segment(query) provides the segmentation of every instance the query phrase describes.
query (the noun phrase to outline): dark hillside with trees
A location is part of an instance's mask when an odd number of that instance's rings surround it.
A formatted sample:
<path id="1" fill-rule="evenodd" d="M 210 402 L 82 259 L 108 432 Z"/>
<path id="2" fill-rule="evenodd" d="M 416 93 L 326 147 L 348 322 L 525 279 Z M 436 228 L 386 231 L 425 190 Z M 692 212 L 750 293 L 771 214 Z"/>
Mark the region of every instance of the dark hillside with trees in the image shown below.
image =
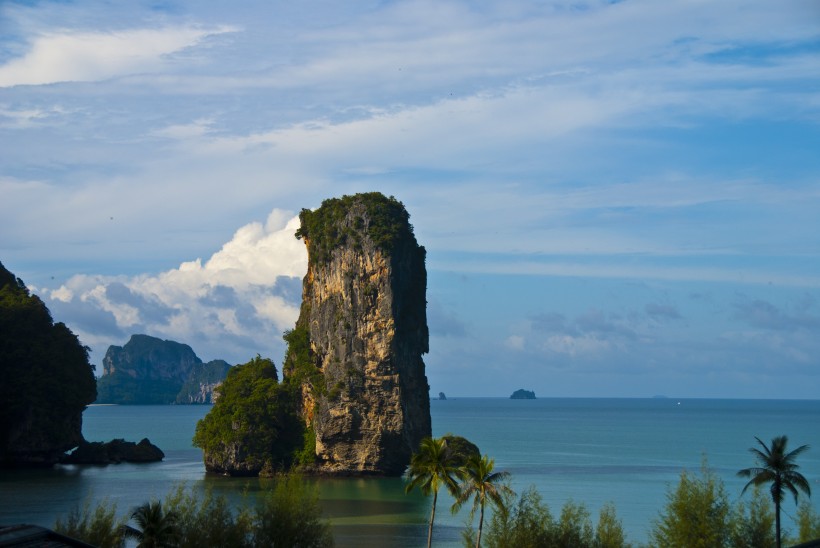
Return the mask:
<path id="1" fill-rule="evenodd" d="M 82 412 L 96 397 L 95 379 L 88 358 L 88 350 L 62 322 L 54 323 L 49 311 L 40 298 L 30 293 L 22 281 L 0 264 L 0 466 L 49 466 L 57 462 L 64 452 L 77 446 L 82 440 Z"/>

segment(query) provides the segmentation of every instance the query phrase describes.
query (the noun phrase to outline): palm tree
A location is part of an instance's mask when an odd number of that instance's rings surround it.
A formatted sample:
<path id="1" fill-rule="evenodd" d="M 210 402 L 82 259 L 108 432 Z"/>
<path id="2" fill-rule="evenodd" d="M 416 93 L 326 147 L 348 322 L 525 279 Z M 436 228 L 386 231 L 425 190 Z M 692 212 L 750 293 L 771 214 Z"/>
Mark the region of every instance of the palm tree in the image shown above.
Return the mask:
<path id="1" fill-rule="evenodd" d="M 450 450 L 444 438 L 436 439 L 428 437 L 422 440 L 418 451 L 412 456 L 410 464 L 406 473 L 407 483 L 405 492 L 408 493 L 418 486 L 426 497 L 432 492 L 433 496 L 432 510 L 429 522 L 427 546 L 430 548 L 432 539 L 432 532 L 435 515 L 438 490 L 443 485 L 455 497 L 458 489 L 457 481 L 454 476 L 458 471 L 454 458 L 455 456 Z"/>
<path id="2" fill-rule="evenodd" d="M 788 440 L 787 436 L 783 435 L 772 439 L 770 448 L 759 438 L 755 437 L 762 450 L 755 447 L 748 449 L 754 456 L 759 466 L 740 470 L 736 475 L 746 478 L 751 478 L 742 491 L 741 496 L 751 484 L 756 486 L 771 483 L 770 492 L 775 506 L 776 536 L 777 548 L 781 548 L 781 530 L 780 509 L 786 490 L 793 494 L 796 504 L 798 497 L 798 490 L 803 491 L 806 495 L 811 496 L 810 485 L 804 476 L 796 471 L 799 467 L 794 461 L 798 455 L 809 449 L 809 445 L 803 445 L 792 451 L 787 453 L 786 449 Z"/>
<path id="3" fill-rule="evenodd" d="M 506 471 L 494 472 L 494 460 L 486 456 L 471 455 L 467 460 L 466 464 L 462 467 L 461 474 L 464 479 L 461 490 L 452 508 L 453 513 L 457 513 L 466 501 L 473 497 L 473 504 L 470 516 L 472 517 L 477 507 L 480 509 L 480 516 L 476 544 L 476 548 L 480 547 L 485 507 L 488 500 L 500 508 L 504 503 L 503 498 L 505 494 L 512 494 L 512 490 L 502 482 L 510 475 Z"/>
<path id="4" fill-rule="evenodd" d="M 152 501 L 136 508 L 131 516 L 139 527 L 139 530 L 126 525 L 125 532 L 126 536 L 138 540 L 137 548 L 160 548 L 176 546 L 178 538 L 178 516 L 175 511 L 163 512 L 161 501 Z"/>

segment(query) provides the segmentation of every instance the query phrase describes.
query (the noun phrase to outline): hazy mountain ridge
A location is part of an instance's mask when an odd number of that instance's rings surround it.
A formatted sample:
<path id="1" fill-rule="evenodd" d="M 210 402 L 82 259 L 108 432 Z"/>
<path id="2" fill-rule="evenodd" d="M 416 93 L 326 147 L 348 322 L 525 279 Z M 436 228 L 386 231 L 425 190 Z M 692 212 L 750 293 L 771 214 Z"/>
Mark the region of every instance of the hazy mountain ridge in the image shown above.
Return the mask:
<path id="1" fill-rule="evenodd" d="M 124 346 L 110 346 L 103 360 L 103 374 L 97 381 L 97 403 L 126 404 L 212 403 L 214 390 L 224 379 L 231 365 L 223 360 L 215 360 L 204 363 L 188 345 L 141 334 L 134 334 Z"/>

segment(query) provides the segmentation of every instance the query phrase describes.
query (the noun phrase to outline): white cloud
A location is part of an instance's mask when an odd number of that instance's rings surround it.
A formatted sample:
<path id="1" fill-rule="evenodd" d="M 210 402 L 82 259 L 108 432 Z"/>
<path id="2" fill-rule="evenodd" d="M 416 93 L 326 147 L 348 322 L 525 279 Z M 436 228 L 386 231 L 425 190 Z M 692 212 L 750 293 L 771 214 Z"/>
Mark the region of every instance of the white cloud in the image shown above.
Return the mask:
<path id="1" fill-rule="evenodd" d="M 505 345 L 509 348 L 515 350 L 523 350 L 525 346 L 525 337 L 518 335 L 510 335 L 505 341 Z"/>
<path id="2" fill-rule="evenodd" d="M 129 74 L 160 69 L 169 55 L 196 44 L 207 36 L 234 31 L 230 26 L 210 29 L 178 26 L 158 29 L 135 29 L 106 32 L 81 32 L 70 30 L 44 32 L 32 39 L 27 53 L 0 66 L 0 87 L 9 87 L 19 85 L 37 85 L 61 82 L 84 81 L 96 81 Z"/>
<path id="3" fill-rule="evenodd" d="M 240 361 L 258 352 L 267 353 L 278 347 L 282 331 L 292 327 L 298 315 L 300 300 L 299 283 L 307 268 L 307 255 L 304 244 L 293 236 L 300 220 L 285 211 L 273 209 L 265 223 L 251 223 L 238 229 L 231 240 L 204 263 L 199 259 L 183 263 L 177 268 L 156 275 L 146 274 L 130 277 L 75 275 L 56 290 L 41 292 L 55 304 L 59 304 L 62 315 L 86 344 L 91 344 L 100 355 L 108 345 L 124 342 L 100 336 L 100 326 L 84 325 L 84 320 L 92 316 L 88 309 L 107 312 L 114 325 L 105 326 L 105 331 L 127 334 L 143 332 L 173 339 L 190 345 L 202 356 Z"/>
<path id="4" fill-rule="evenodd" d="M 63 116 L 68 113 L 65 109 L 58 105 L 42 108 L 38 107 L 26 108 L 16 108 L 10 105 L 5 106 L 0 106 L 0 128 L 5 129 L 21 129 L 30 128 L 47 121 L 47 120 Z"/>
<path id="5" fill-rule="evenodd" d="M 375 190 L 395 195 L 408 206 L 419 240 L 428 250 L 428 269 L 493 281 L 484 289 L 429 312 L 434 358 L 437 345 L 459 345 L 494 322 L 495 311 L 468 314 L 463 303 L 483 301 L 488 293 L 504 293 L 522 317 L 533 310 L 533 293 L 521 292 L 522 280 L 541 279 L 546 286 L 576 276 L 595 286 L 621 280 L 720 282 L 697 290 L 720 296 L 738 284 L 788 284 L 814 291 L 820 284 L 812 258 L 818 245 L 816 133 L 820 110 L 818 95 L 817 9 L 813 0 L 790 2 L 788 7 L 767 0 L 583 2 L 510 2 L 472 3 L 427 0 L 374 4 L 323 3 L 306 16 L 303 6 L 252 2 L 241 10 L 228 3 L 181 1 L 168 5 L 90 0 L 81 2 L 0 3 L 0 57 L 0 254 L 28 281 L 62 287 L 50 293 L 55 317 L 81 327 L 83 342 L 97 348 L 124 342 L 133 328 L 188 342 L 203 356 L 242 360 L 275 346 L 297 312 L 303 245 L 281 229 L 288 220 L 280 215 L 244 226 L 248 219 L 262 219 L 272 203 L 293 211 L 345 193 Z M 503 350 L 498 363 L 515 347 L 537 367 L 544 355 L 564 364 L 594 356 L 598 342 L 612 342 L 600 362 L 620 350 L 607 334 L 566 331 L 536 333 L 521 329 L 504 342 L 488 335 L 467 358 L 459 347 L 451 360 L 481 359 L 490 344 Z M 685 328 L 680 321 L 645 325 L 647 334 Z M 686 313 L 693 325 L 740 321 Z M 69 278 L 77 272 L 129 275 Z"/>

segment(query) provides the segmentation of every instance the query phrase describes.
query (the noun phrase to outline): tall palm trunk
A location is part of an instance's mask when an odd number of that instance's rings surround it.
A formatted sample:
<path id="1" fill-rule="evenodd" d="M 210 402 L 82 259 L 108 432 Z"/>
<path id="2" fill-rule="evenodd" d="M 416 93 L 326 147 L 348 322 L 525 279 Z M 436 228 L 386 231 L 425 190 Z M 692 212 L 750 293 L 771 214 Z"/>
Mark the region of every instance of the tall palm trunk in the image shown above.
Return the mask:
<path id="1" fill-rule="evenodd" d="M 427 548 L 431 548 L 432 534 L 435 515 L 437 498 L 437 491 L 434 491 L 432 506 L 431 516 L 429 522 L 428 533 L 428 537 Z"/>
<path id="2" fill-rule="evenodd" d="M 483 525 L 484 513 L 484 504 L 482 503 L 480 507 L 480 516 L 476 544 L 476 548 L 480 548 L 481 538 Z"/>
<path id="3" fill-rule="evenodd" d="M 776 547 L 781 548 L 781 528 L 780 505 L 780 501 L 776 497 L 775 501 L 775 510 L 776 532 Z"/>

